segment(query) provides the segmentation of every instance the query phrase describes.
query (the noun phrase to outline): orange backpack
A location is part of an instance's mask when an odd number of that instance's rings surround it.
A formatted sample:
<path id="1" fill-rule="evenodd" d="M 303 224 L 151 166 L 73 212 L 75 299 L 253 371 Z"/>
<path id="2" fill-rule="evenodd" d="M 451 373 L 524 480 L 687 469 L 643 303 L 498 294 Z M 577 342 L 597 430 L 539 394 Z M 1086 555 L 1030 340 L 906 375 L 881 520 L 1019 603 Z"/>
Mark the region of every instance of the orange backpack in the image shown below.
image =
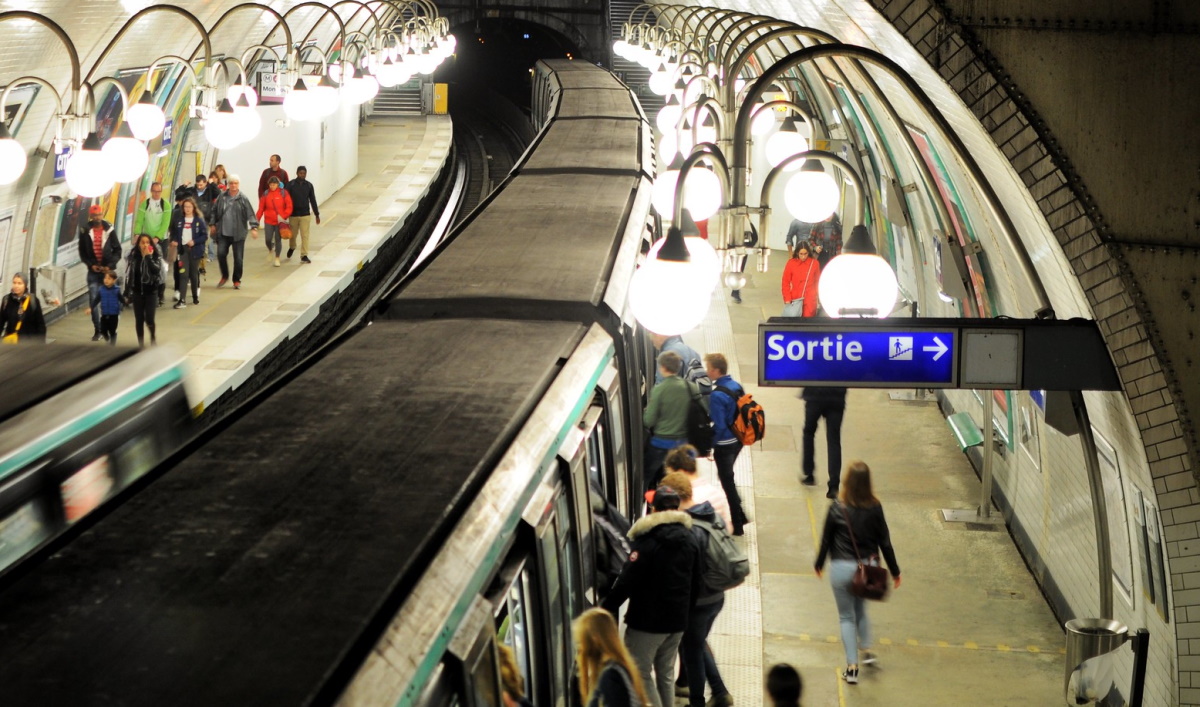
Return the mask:
<path id="1" fill-rule="evenodd" d="M 744 391 L 740 397 L 736 396 L 734 392 L 722 386 L 716 386 L 713 391 L 721 391 L 735 401 L 736 413 L 731 429 L 736 438 L 744 445 L 748 446 L 762 440 L 765 434 L 765 412 L 761 405 L 754 400 L 752 396 Z"/>

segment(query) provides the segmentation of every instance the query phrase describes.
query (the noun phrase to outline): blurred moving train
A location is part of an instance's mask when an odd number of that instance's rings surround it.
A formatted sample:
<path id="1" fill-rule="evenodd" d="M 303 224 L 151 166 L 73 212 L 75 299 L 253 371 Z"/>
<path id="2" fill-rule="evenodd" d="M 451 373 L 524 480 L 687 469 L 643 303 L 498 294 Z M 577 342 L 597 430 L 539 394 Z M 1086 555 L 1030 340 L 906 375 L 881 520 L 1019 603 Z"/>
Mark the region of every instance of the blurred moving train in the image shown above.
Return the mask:
<path id="1" fill-rule="evenodd" d="M 133 349 L 58 344 L 46 347 L 29 345 L 0 347 L 0 574 L 48 543 L 167 458 L 190 437 L 192 414 L 184 388 L 182 362 L 167 350 L 154 348 L 139 354 Z"/>
<path id="2" fill-rule="evenodd" d="M 374 312 L 372 320 L 247 411 L 237 414 L 208 441 L 120 509 L 0 593 L 0 692 L 15 704 L 106 701 L 123 705 L 302 704 L 465 706 L 501 705 L 497 644 L 513 647 L 531 700 L 543 706 L 572 704 L 568 689 L 574 662 L 569 622 L 598 598 L 593 505 L 602 499 L 630 517 L 640 513 L 641 416 L 651 352 L 627 305 L 627 291 L 648 231 L 654 162 L 650 128 L 633 94 L 610 73 L 587 63 L 555 60 L 536 65 L 533 105 L 538 136 L 506 180 Z"/>

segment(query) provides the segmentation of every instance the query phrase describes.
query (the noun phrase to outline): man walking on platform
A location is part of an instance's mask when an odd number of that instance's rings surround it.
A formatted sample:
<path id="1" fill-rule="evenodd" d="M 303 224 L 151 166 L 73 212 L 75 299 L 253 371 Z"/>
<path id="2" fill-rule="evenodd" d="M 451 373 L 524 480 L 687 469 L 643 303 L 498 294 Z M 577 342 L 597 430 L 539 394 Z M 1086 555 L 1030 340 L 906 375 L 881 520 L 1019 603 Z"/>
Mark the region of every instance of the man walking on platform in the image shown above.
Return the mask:
<path id="1" fill-rule="evenodd" d="M 81 261 L 87 268 L 86 279 L 94 331 L 92 341 L 99 341 L 103 336 L 100 316 L 100 290 L 104 285 L 104 276 L 119 265 L 121 257 L 121 245 L 112 225 L 101 217 L 104 210 L 100 204 L 92 204 L 88 211 L 89 220 L 80 230 L 78 238 L 78 247 Z"/>
<path id="2" fill-rule="evenodd" d="M 264 196 L 268 191 L 268 183 L 271 177 L 276 177 L 281 185 L 287 184 L 289 180 L 288 173 L 281 168 L 281 157 L 277 154 L 272 154 L 269 159 L 270 166 L 262 172 L 259 182 L 257 195 L 260 197 Z"/>
<path id="3" fill-rule="evenodd" d="M 307 171 L 306 166 L 298 166 L 296 173 L 297 177 L 285 186 L 291 197 L 293 208 L 289 221 L 292 227 L 293 236 L 286 255 L 289 260 L 294 254 L 297 238 L 300 242 L 301 262 L 305 264 L 311 263 L 308 254 L 309 239 L 313 216 L 319 226 L 321 219 L 313 185 L 306 179 Z"/>
<path id="4" fill-rule="evenodd" d="M 710 398 L 710 417 L 713 423 L 713 457 L 719 480 L 727 498 L 733 523 L 732 535 L 742 536 L 747 520 L 734 479 L 734 465 L 743 447 L 742 443 L 735 435 L 732 428 L 737 416 L 737 401 L 744 393 L 744 388 L 728 374 L 728 363 L 726 357 L 718 352 L 705 355 L 704 360 L 707 375 L 715 383 Z"/>
<path id="5" fill-rule="evenodd" d="M 247 231 L 257 240 L 258 225 L 256 217 L 256 210 L 244 193 L 240 192 L 240 179 L 236 174 L 230 177 L 228 189 L 218 200 L 214 208 L 214 231 L 218 239 L 218 263 L 222 274 L 217 287 L 224 287 L 230 275 L 228 264 L 228 252 L 232 248 L 234 253 L 233 284 L 235 289 L 240 289 L 240 282 L 243 270 L 244 248 Z"/>
<path id="6" fill-rule="evenodd" d="M 657 359 L 661 381 L 652 388 L 649 400 L 643 416 L 643 423 L 649 434 L 646 443 L 643 474 L 647 489 L 654 489 L 662 475 L 663 461 L 670 450 L 687 443 L 687 420 L 692 388 L 681 377 L 683 361 L 675 351 L 663 351 Z"/>
<path id="7" fill-rule="evenodd" d="M 815 434 L 820 418 L 825 417 L 828 466 L 828 484 L 827 499 L 837 499 L 840 482 L 841 448 L 840 434 L 845 410 L 845 400 L 847 389 L 843 387 L 824 387 L 810 386 L 803 389 L 801 397 L 805 402 L 805 422 L 803 430 L 802 457 L 803 484 L 807 486 L 815 486 Z"/>

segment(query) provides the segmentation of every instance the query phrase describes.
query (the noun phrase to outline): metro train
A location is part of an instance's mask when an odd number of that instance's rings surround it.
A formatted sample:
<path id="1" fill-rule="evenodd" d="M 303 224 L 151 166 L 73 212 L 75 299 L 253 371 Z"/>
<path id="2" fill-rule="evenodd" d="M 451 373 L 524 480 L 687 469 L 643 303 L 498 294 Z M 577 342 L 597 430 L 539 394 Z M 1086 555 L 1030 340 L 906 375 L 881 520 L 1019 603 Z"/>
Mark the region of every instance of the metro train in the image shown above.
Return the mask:
<path id="1" fill-rule="evenodd" d="M 124 705 L 299 704 L 466 706 L 500 705 L 498 644 L 513 648 L 530 697 L 537 705 L 568 705 L 573 662 L 570 620 L 599 598 L 592 507 L 602 499 L 630 517 L 640 513 L 642 410 L 652 352 L 627 307 L 627 289 L 647 238 L 654 162 L 650 128 L 633 94 L 609 72 L 585 63 L 553 59 L 536 65 L 533 106 L 539 135 L 504 182 L 374 311 L 369 324 L 339 341 L 250 409 L 232 415 L 209 440 L 114 513 L 0 593 L 0 692 L 15 704 L 89 703 L 97 694 Z"/>
<path id="2" fill-rule="evenodd" d="M 0 347 L 0 575 L 50 542 L 126 488 L 180 447 L 191 433 L 192 414 L 183 382 L 182 360 L 165 349 L 150 349 L 139 354 L 133 349 L 55 344 L 47 347 L 30 345 Z"/>

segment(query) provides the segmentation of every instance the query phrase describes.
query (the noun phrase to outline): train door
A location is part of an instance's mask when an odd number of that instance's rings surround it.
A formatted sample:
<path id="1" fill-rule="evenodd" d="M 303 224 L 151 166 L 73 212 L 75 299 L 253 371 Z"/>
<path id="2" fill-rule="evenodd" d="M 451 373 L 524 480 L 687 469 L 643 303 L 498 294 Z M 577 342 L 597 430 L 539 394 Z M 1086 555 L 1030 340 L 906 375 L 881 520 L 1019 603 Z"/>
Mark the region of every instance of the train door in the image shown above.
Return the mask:
<path id="1" fill-rule="evenodd" d="M 549 638 L 547 617 L 555 608 L 548 605 L 540 575 L 536 549 L 530 547 L 530 538 L 522 533 L 501 570 L 492 581 L 485 596 L 485 601 L 491 610 L 490 630 L 497 644 L 511 650 L 522 680 L 524 694 L 536 704 L 550 704 L 555 682 L 550 667 L 555 660 Z M 483 681 L 484 676 L 477 676 L 475 682 Z"/>

